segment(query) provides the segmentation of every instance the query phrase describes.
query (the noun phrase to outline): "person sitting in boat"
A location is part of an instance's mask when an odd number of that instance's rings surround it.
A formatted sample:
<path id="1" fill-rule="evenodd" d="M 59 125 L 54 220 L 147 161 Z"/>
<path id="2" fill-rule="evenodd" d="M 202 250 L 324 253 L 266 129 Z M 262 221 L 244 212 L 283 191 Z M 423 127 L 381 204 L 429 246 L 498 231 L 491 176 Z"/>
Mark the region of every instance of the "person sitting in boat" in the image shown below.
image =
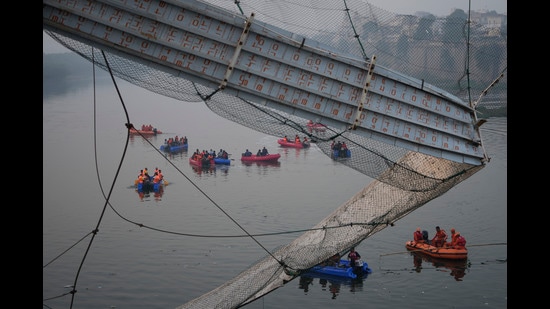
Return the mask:
<path id="1" fill-rule="evenodd" d="M 462 236 L 461 236 L 460 232 L 456 232 L 456 243 L 454 247 L 454 248 L 459 249 L 465 249 L 466 241 L 464 237 Z"/>
<path id="2" fill-rule="evenodd" d="M 261 155 L 264 156 L 265 156 L 269 154 L 268 151 L 265 146 L 262 148 Z"/>
<path id="3" fill-rule="evenodd" d="M 288 142 L 288 139 L 286 135 L 285 135 L 283 139 L 284 142 Z"/>
<path id="4" fill-rule="evenodd" d="M 225 150 L 221 149 L 220 150 L 218 153 L 218 156 L 224 159 L 228 159 L 228 154 Z"/>
<path id="5" fill-rule="evenodd" d="M 262 150 L 260 149 L 258 149 L 256 156 L 262 156 Z"/>
<path id="6" fill-rule="evenodd" d="M 211 162 L 212 158 L 211 154 L 209 154 L 206 152 L 202 155 L 201 160 L 202 167 L 203 166 L 209 166 Z"/>
<path id="7" fill-rule="evenodd" d="M 350 263 L 349 265 L 354 268 L 353 269 L 354 273 L 358 275 L 361 274 L 362 270 L 362 266 L 360 265 L 359 264 L 361 257 L 361 256 L 357 251 L 356 252 L 354 247 L 351 247 L 350 252 L 349 252 L 347 257 Z"/>
<path id="8" fill-rule="evenodd" d="M 247 148 L 246 150 L 243 154 L 243 156 L 247 157 L 252 156 L 252 154 Z"/>
<path id="9" fill-rule="evenodd" d="M 454 247 L 456 244 L 456 240 L 457 236 L 456 232 L 454 228 L 451 228 L 451 242 L 449 242 L 445 243 L 445 246 L 448 247 Z"/>
<path id="10" fill-rule="evenodd" d="M 419 243 L 423 243 L 424 241 L 423 235 L 420 228 L 419 226 L 413 234 L 413 238 L 415 242 Z"/>
<path id="11" fill-rule="evenodd" d="M 436 247 L 443 247 L 448 237 L 445 231 L 438 226 L 436 226 L 436 233 L 432 240 L 432 245 Z"/>
<path id="12" fill-rule="evenodd" d="M 301 143 L 301 141 L 298 135 L 299 134 L 296 134 L 295 139 L 295 143 Z"/>

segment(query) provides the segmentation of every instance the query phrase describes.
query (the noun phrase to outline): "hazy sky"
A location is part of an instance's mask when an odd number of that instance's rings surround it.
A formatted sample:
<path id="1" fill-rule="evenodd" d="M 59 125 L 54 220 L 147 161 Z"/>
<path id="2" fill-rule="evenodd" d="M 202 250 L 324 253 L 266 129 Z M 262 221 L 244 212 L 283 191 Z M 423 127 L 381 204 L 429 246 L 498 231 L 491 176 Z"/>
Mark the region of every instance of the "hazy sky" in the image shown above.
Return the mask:
<path id="1" fill-rule="evenodd" d="M 431 13 L 437 16 L 444 16 L 448 15 L 456 8 L 461 9 L 466 12 L 470 3 L 472 11 L 487 10 L 493 10 L 501 14 L 507 14 L 507 0 L 364 0 L 375 6 L 388 11 L 401 14 L 413 14 L 418 11 L 423 11 Z M 60 53 L 69 52 L 69 50 L 60 45 L 44 33 L 43 36 L 43 53 Z"/>

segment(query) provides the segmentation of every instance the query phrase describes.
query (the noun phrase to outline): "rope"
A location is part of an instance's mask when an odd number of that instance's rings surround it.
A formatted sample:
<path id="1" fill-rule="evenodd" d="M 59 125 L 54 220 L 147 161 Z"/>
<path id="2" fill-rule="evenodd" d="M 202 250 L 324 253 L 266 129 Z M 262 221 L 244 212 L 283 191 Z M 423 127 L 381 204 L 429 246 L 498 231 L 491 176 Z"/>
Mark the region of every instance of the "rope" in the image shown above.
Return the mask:
<path id="1" fill-rule="evenodd" d="M 359 35 L 356 30 L 353 23 L 352 19 L 349 12 L 349 9 L 345 0 L 344 0 L 345 10 L 348 17 L 349 21 L 354 33 L 354 38 L 356 38 L 360 46 L 361 52 L 363 56 L 363 58 L 367 60 L 369 59 L 367 56 L 363 46 L 360 39 Z"/>

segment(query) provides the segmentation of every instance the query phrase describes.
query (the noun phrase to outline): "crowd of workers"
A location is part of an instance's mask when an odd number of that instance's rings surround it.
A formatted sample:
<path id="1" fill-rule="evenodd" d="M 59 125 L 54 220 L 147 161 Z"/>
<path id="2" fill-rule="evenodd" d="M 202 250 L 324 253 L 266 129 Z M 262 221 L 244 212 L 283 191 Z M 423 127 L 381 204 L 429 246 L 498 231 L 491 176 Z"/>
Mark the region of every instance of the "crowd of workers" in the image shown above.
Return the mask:
<path id="1" fill-rule="evenodd" d="M 447 243 L 448 236 L 445 230 L 440 228 L 439 226 L 436 226 L 436 232 L 434 236 L 431 240 L 428 237 L 428 231 L 422 231 L 418 227 L 414 233 L 413 232 L 414 242 L 425 243 L 432 245 L 436 247 L 453 248 L 465 248 L 466 242 L 465 238 L 458 232 L 453 228 L 451 228 L 451 241 Z"/>

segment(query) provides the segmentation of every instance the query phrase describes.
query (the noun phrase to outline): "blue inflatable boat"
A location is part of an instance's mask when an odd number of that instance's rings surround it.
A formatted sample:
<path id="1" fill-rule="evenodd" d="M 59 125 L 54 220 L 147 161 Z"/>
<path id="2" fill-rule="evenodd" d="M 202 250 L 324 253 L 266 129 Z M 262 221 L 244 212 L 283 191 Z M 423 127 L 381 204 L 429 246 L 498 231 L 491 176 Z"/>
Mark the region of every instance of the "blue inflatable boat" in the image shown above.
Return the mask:
<path id="1" fill-rule="evenodd" d="M 231 161 L 230 159 L 220 158 L 222 157 L 218 157 L 214 158 L 214 160 L 215 164 L 222 165 L 230 165 Z"/>
<path id="2" fill-rule="evenodd" d="M 311 268 L 308 272 L 311 273 L 316 273 L 334 276 L 349 278 L 355 279 L 359 276 L 354 272 L 352 267 L 349 266 L 349 260 L 341 259 L 337 265 L 318 265 Z M 369 268 L 367 263 L 363 261 L 360 261 L 361 266 L 359 275 L 369 274 L 373 271 Z"/>
<path id="3" fill-rule="evenodd" d="M 187 144 L 183 144 L 173 145 L 169 146 L 166 144 L 161 145 L 160 148 L 161 151 L 170 152 L 180 152 L 187 151 L 188 149 L 188 144 L 186 143 Z"/>

